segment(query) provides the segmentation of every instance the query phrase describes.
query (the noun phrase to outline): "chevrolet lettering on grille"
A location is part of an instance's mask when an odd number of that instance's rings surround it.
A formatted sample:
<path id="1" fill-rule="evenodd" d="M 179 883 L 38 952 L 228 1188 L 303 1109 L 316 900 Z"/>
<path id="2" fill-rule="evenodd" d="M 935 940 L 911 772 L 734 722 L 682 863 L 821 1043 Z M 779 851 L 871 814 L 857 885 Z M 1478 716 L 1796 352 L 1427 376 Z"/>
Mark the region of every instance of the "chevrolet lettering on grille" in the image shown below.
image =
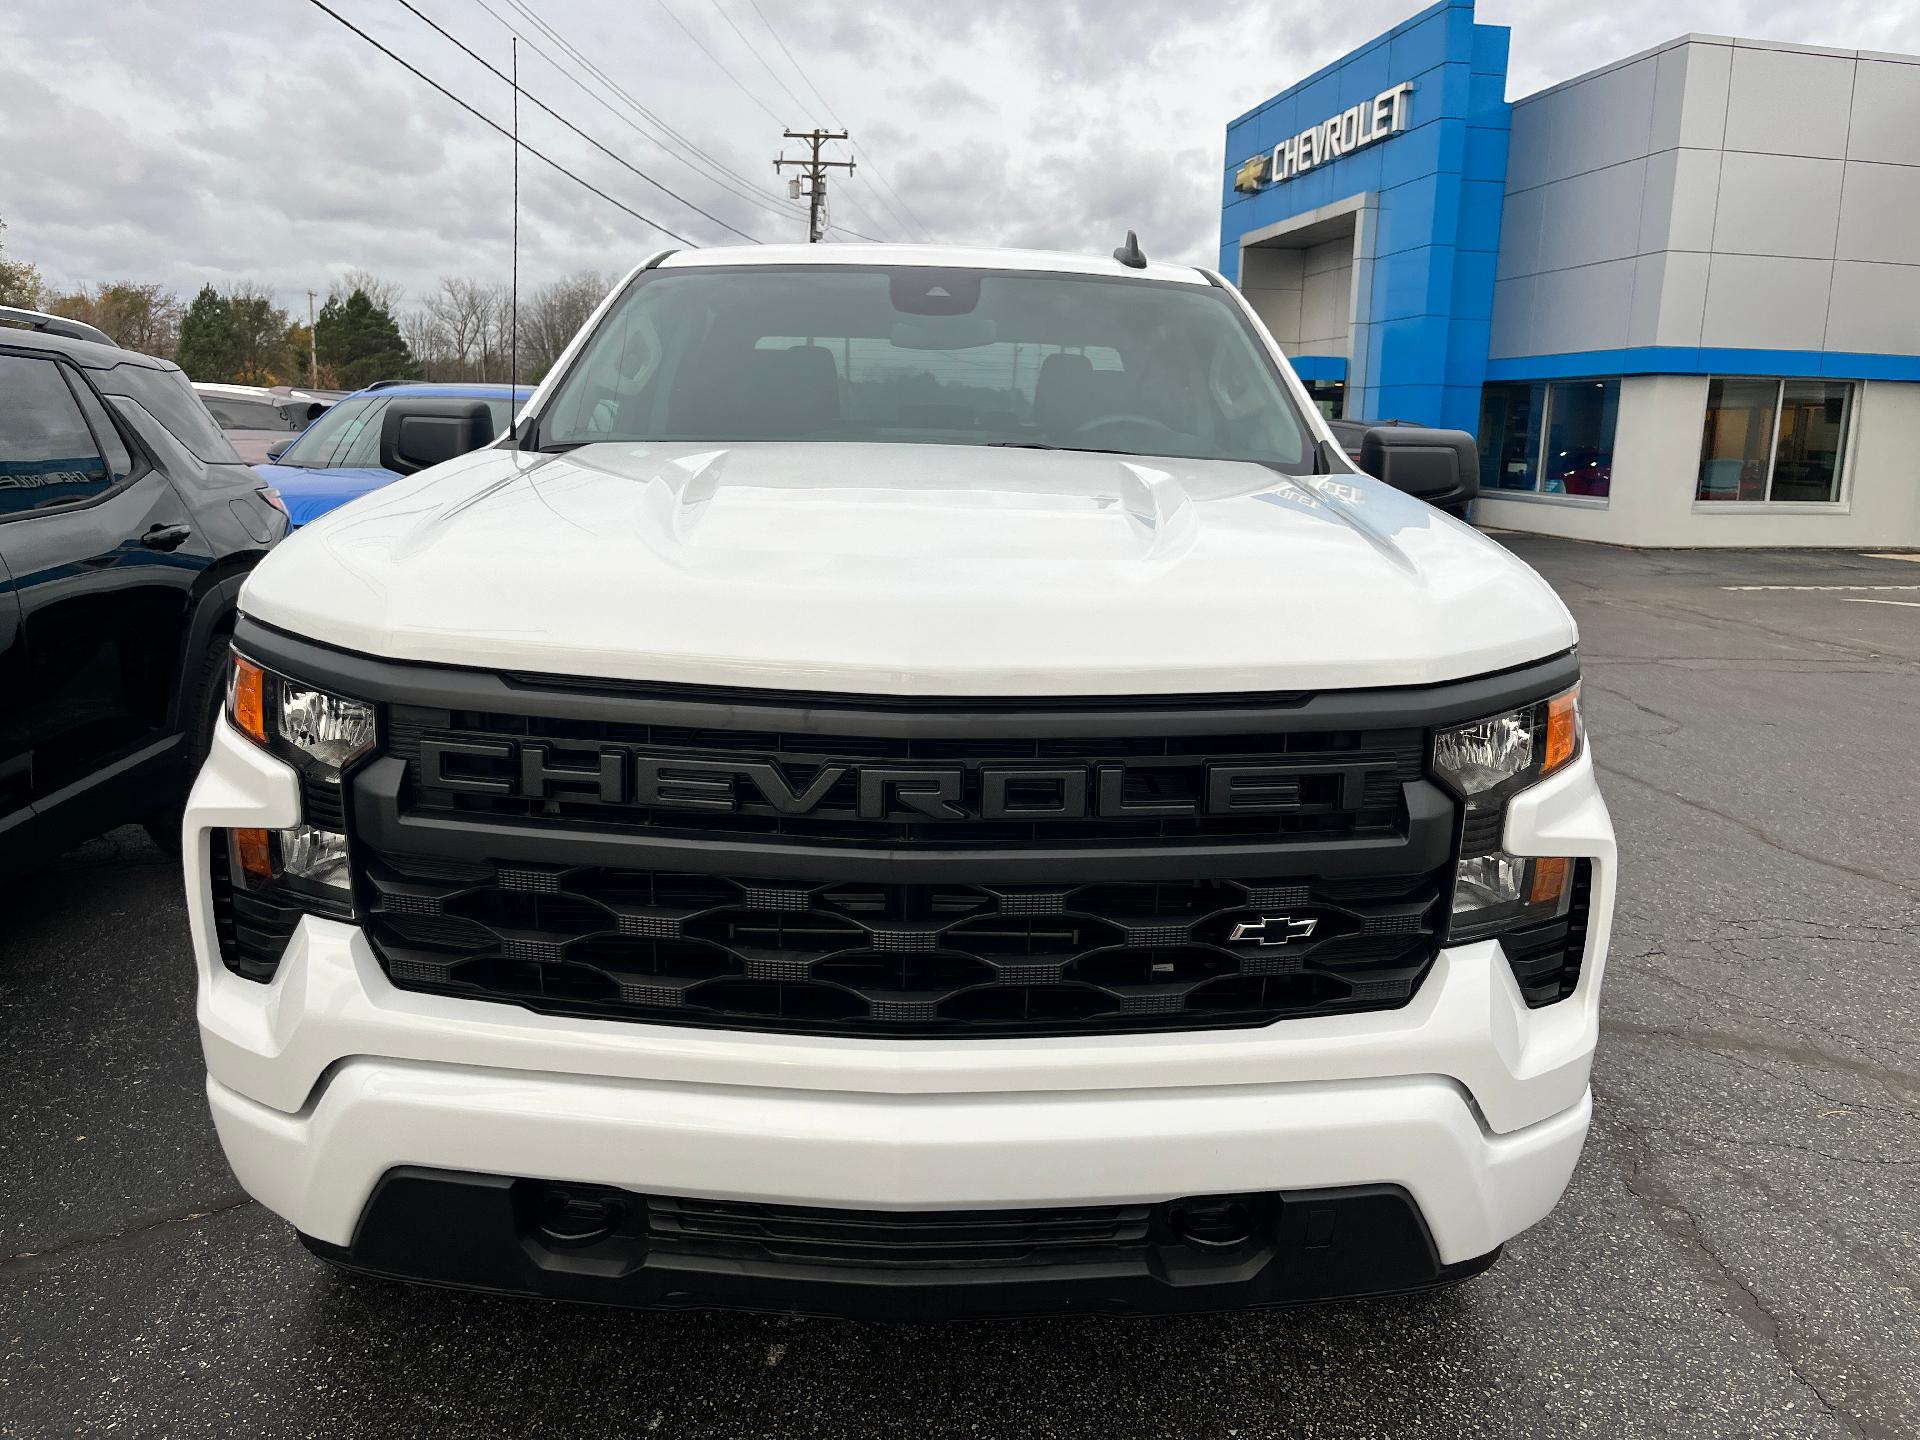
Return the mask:
<path id="1" fill-rule="evenodd" d="M 419 747 L 421 783 L 429 788 L 538 801 L 562 798 L 598 800 L 602 804 L 717 812 L 758 812 L 793 817 L 836 812 L 871 821 L 904 818 L 985 822 L 1291 814 L 1358 809 L 1370 777 L 1393 770 L 1389 760 L 1244 762 L 1216 761 L 1185 767 L 1164 762 L 902 764 L 828 760 L 814 765 L 737 757 L 663 757 L 629 745 L 555 745 L 534 741 L 423 738 Z"/>

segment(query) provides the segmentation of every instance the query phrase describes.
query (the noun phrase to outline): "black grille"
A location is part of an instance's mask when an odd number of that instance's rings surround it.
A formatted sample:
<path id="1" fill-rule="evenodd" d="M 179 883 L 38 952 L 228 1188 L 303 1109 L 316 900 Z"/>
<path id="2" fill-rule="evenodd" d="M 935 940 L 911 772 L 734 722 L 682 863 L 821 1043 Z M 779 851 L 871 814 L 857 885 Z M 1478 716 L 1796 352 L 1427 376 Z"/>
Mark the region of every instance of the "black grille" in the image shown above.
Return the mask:
<path id="1" fill-rule="evenodd" d="M 1568 914 L 1558 921 L 1502 935 L 1500 939 L 1521 992 L 1530 1008 L 1540 1008 L 1571 996 L 1577 987 L 1583 965 L 1590 909 L 1591 861 L 1582 859 L 1575 862 Z"/>
<path id="2" fill-rule="evenodd" d="M 343 833 L 346 829 L 344 798 L 342 788 L 338 782 L 304 774 L 301 778 L 302 814 L 305 823 L 317 829 Z"/>
<path id="3" fill-rule="evenodd" d="M 1002 1210 L 887 1213 L 652 1196 L 644 1197 L 648 1237 L 655 1247 L 669 1252 L 840 1266 L 922 1269 L 1008 1268 L 1094 1261 L 1148 1249 L 1155 1229 L 1166 1227 L 1155 1211 L 1170 1208 L 1141 1205 Z"/>
<path id="4" fill-rule="evenodd" d="M 209 864 L 216 944 L 224 966 L 237 975 L 262 983 L 272 979 L 286 946 L 305 911 L 293 897 L 236 888 L 233 884 L 226 829 L 209 831 Z"/>
<path id="5" fill-rule="evenodd" d="M 1135 881 L 1050 886 L 774 881 L 598 867 L 476 863 L 387 853 L 368 856 L 361 871 L 369 933 L 391 979 L 400 988 L 514 1003 L 549 1012 L 737 1028 L 887 1036 L 1014 1035 L 1249 1026 L 1289 1017 L 1397 1007 L 1410 998 L 1434 956 L 1443 919 L 1443 874 L 1331 879 Z"/>
<path id="6" fill-rule="evenodd" d="M 666 835 L 773 838 L 948 848 L 1134 841 L 1328 839 L 1392 833 L 1406 822 L 1403 786 L 1423 773 L 1424 732 L 1412 728 L 1127 737 L 999 738 L 816 734 L 754 728 L 755 715 L 742 706 L 737 730 L 396 706 L 388 711 L 385 751 L 407 762 L 406 807 L 411 814 L 546 821 Z M 731 764 L 775 767 L 778 785 L 797 795 L 820 783 L 800 814 L 765 803 L 758 787 L 742 782 L 724 800 L 701 806 L 606 800 L 601 767 L 617 748 L 616 765 L 655 761 L 705 766 L 700 791 Z M 860 778 L 888 765 L 945 768 L 956 775 L 955 805 L 968 819 L 927 817 L 896 808 L 882 815 L 861 814 Z M 1283 777 L 1284 802 L 1230 812 L 1201 803 L 1211 774 L 1248 765 Z M 546 780 L 537 799 L 517 792 L 521 756 L 537 744 L 543 770 L 568 777 Z M 462 753 L 428 774 L 423 765 L 422 745 L 493 747 L 497 754 Z M 996 770 L 1007 809 L 1042 813 L 996 817 L 985 793 Z M 1102 785 L 1112 785 L 1115 803 L 1099 814 Z M 438 784 L 449 774 L 463 785 Z"/>

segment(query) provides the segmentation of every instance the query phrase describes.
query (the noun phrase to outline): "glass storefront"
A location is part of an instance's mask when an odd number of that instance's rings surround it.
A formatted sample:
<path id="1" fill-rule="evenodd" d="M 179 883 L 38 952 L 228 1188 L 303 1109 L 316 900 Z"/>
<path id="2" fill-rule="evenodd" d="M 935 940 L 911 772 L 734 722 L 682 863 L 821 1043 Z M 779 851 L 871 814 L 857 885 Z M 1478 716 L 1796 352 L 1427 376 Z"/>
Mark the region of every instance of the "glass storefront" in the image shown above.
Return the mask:
<path id="1" fill-rule="evenodd" d="M 1479 442 L 1482 489 L 1604 499 L 1609 493 L 1619 394 L 1617 378 L 1542 382 L 1496 383 L 1483 386 Z"/>
<path id="2" fill-rule="evenodd" d="M 1534 491 L 1538 482 L 1537 461 L 1540 419 L 1544 412 L 1546 387 L 1542 384 L 1506 383 L 1483 386 L 1479 444 L 1482 489 Z"/>
<path id="3" fill-rule="evenodd" d="M 1698 502 L 1767 502 L 1831 503 L 1839 499 L 1842 461 L 1853 386 L 1848 382 L 1715 377 L 1709 385 L 1696 496 Z"/>

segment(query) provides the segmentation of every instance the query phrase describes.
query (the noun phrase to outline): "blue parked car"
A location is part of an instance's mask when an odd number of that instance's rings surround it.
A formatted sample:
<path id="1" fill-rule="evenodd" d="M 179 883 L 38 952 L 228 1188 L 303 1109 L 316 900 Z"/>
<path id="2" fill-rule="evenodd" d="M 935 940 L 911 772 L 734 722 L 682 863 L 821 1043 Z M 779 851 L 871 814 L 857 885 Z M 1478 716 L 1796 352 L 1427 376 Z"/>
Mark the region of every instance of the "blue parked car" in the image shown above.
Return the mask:
<path id="1" fill-rule="evenodd" d="M 394 467 L 394 446 L 400 425 L 410 421 L 434 426 L 444 459 L 488 444 L 510 430 L 514 415 L 533 393 L 532 386 L 384 381 L 341 399 L 292 440 L 269 450 L 269 462 L 254 467 L 279 494 L 294 526 L 301 526 L 344 503 L 399 479 L 405 471 Z"/>

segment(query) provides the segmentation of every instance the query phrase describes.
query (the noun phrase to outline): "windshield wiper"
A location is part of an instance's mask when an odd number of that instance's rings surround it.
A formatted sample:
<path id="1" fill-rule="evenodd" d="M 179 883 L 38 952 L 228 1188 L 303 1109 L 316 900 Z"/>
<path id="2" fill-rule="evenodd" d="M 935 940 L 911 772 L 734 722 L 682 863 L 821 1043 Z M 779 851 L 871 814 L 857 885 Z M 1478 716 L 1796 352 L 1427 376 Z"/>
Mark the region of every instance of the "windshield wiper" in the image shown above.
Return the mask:
<path id="1" fill-rule="evenodd" d="M 583 446 L 590 442 L 580 441 L 560 441 L 539 445 L 537 453 L 548 453 L 552 454 L 565 453 Z"/>

